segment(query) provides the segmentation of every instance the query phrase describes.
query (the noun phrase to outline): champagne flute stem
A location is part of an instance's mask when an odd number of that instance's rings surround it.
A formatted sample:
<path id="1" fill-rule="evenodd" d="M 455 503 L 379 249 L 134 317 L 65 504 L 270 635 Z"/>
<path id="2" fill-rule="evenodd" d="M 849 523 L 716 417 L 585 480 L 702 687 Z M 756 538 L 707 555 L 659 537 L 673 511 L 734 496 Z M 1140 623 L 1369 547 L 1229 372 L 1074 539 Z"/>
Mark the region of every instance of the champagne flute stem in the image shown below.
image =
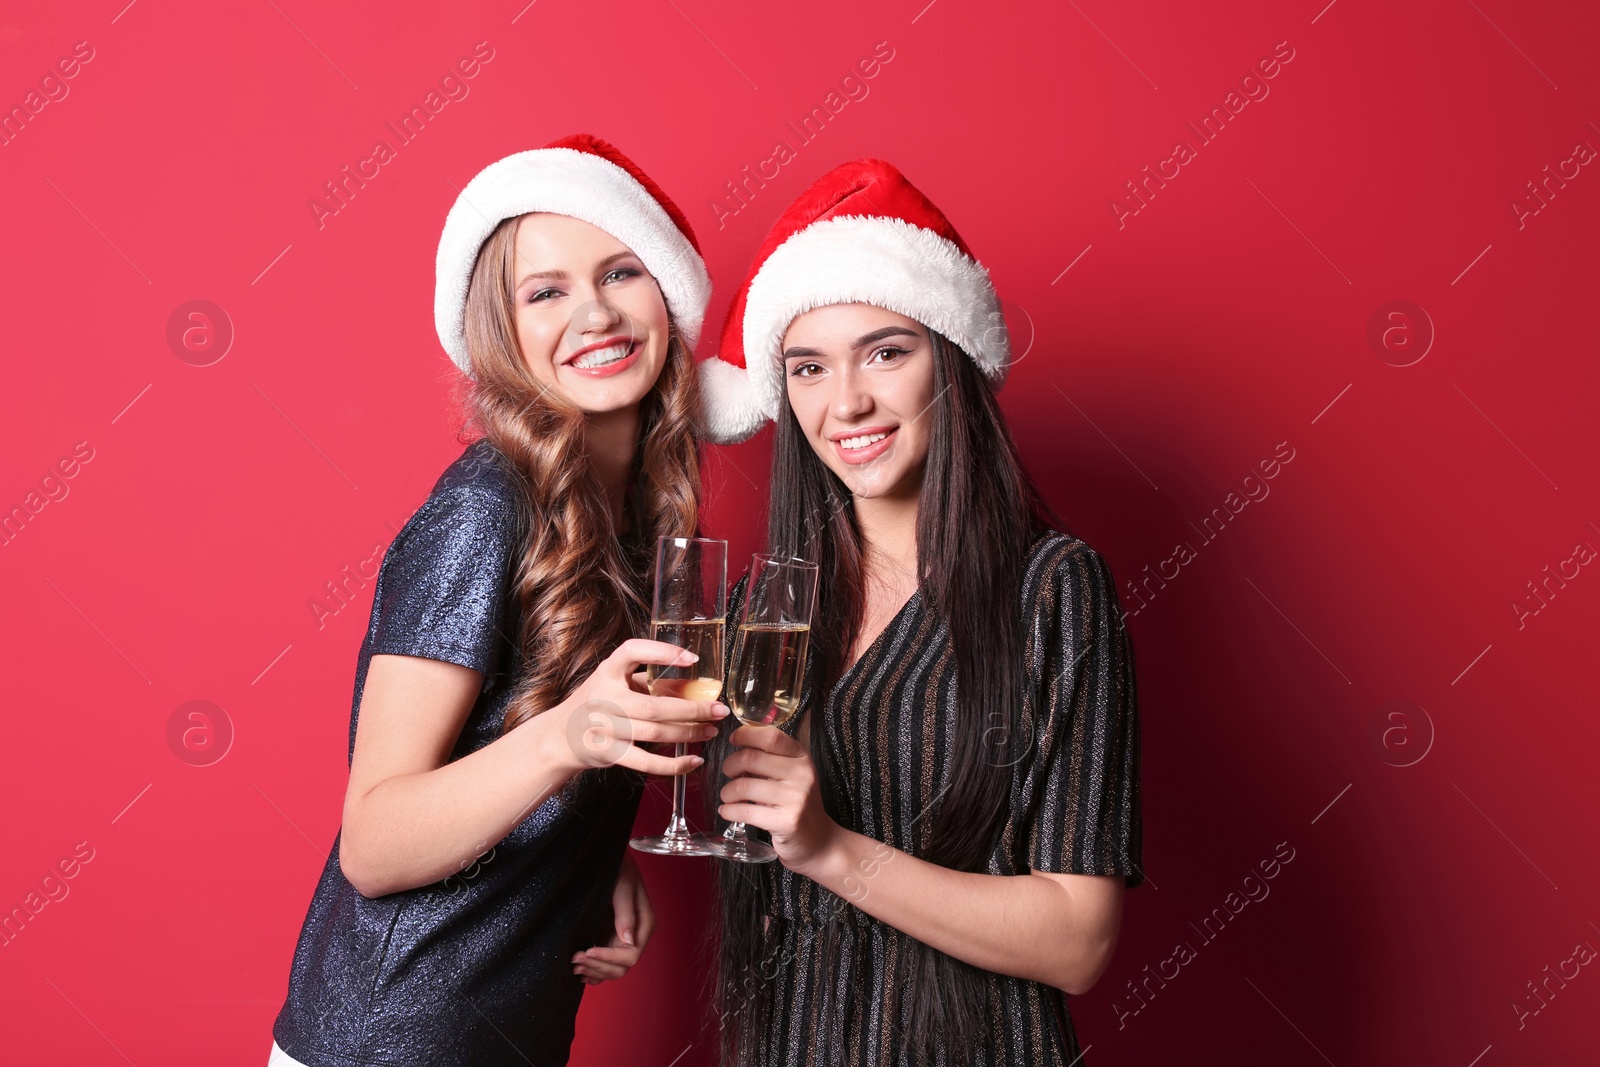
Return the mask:
<path id="1" fill-rule="evenodd" d="M 686 804 L 687 775 L 676 775 L 673 780 L 673 804 L 671 817 L 666 836 L 677 838 L 688 837 L 688 827 L 683 814 Z M 675 757 L 682 758 L 687 752 L 687 744 L 680 742 L 675 745 Z"/>

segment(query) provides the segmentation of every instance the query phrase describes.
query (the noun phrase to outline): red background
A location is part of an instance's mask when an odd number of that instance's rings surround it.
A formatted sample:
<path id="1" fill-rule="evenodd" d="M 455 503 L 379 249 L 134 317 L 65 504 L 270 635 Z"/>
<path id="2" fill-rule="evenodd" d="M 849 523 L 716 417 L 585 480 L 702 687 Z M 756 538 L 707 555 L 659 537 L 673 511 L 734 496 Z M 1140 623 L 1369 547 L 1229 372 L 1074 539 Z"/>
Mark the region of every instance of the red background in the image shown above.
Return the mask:
<path id="1" fill-rule="evenodd" d="M 10 4 L 0 19 L 0 106 L 13 107 L 81 40 L 95 56 L 0 152 L 8 267 L 0 508 L 18 507 L 79 441 L 94 455 L 0 551 L 5 719 L 0 909 L 18 906 L 81 840 L 95 856 L 0 952 L 0 1063 L 264 1063 L 297 932 L 340 815 L 352 670 L 372 599 L 370 582 L 319 629 L 310 601 L 385 545 L 460 449 L 431 311 L 435 241 L 457 189 L 490 160 L 580 129 L 614 140 L 681 203 L 699 232 L 716 283 L 710 337 L 753 250 L 779 209 L 827 167 L 865 154 L 889 158 L 949 213 L 996 279 L 1024 357 L 1002 395 L 1030 466 L 1070 527 L 1106 555 L 1124 589 L 1187 540 L 1198 553 L 1131 618 L 1142 693 L 1146 887 L 1130 895 L 1115 963 L 1072 1010 L 1091 1063 L 1591 1063 L 1600 1029 L 1600 973 L 1590 965 L 1538 1006 L 1525 985 L 1599 938 L 1593 659 L 1600 581 L 1587 566 L 1520 618 L 1513 604 L 1582 542 L 1599 548 L 1592 320 L 1600 177 L 1587 165 L 1521 226 L 1512 204 L 1581 142 L 1600 148 L 1599 20 L 1589 5 L 1487 0 L 1182 4 L 809 3 L 786 12 L 724 0 L 593 7 L 551 0 L 459 4 Z M 708 907 L 705 863 L 645 860 L 662 927 L 636 973 L 585 998 L 575 1063 L 709 1064 L 711 1039 L 698 999 Z M 483 40 L 495 50 L 469 87 L 321 228 L 307 203 Z M 707 454 L 711 530 L 753 550 L 768 456 L 766 438 Z M 219 304 L 236 334 L 220 362 L 191 366 L 166 341 L 168 317 L 194 298 Z M 221 707 L 236 735 L 219 763 L 186 765 L 166 739 L 174 709 L 197 698 Z M 788 130 L 883 40 L 895 55 L 808 145 Z M 1188 130 L 1285 40 L 1295 55 L 1210 145 Z M 1193 929 L 1282 841 L 1296 858 L 1209 943 Z M 1211 544 L 1194 530 L 1281 441 L 1296 455 Z M 1199 154 L 1120 227 L 1111 200 L 1182 138 Z M 721 226 L 713 198 L 782 138 L 797 157 Z M 1422 360 L 1416 315 L 1375 348 L 1367 324 L 1394 299 L 1421 306 L 1437 334 Z M 1183 941 L 1197 954 L 1139 1010 L 1127 985 Z M 654 790 L 640 824 L 662 823 L 665 793 Z"/>

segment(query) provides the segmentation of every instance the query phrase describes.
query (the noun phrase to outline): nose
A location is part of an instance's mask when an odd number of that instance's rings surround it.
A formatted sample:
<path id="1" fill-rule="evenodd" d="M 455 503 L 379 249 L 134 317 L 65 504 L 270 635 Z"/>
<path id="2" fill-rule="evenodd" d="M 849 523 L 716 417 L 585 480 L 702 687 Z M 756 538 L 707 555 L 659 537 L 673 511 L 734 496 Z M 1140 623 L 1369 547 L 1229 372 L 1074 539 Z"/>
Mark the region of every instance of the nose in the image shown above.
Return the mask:
<path id="1" fill-rule="evenodd" d="M 830 401 L 830 413 L 838 422 L 855 422 L 873 409 L 873 399 L 859 370 L 847 364 L 835 377 L 835 392 Z"/>
<path id="2" fill-rule="evenodd" d="M 624 316 L 608 299 L 603 289 L 594 289 L 574 310 L 570 323 L 572 330 L 578 334 L 604 334 L 610 331 Z"/>

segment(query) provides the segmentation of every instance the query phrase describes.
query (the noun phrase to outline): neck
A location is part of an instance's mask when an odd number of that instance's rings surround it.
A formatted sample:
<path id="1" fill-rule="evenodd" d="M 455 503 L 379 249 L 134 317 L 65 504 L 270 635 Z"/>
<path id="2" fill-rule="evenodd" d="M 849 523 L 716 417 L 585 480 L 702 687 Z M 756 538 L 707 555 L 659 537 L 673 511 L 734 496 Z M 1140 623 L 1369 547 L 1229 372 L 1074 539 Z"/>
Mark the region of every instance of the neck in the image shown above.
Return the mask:
<path id="1" fill-rule="evenodd" d="M 898 588 L 918 585 L 917 543 L 918 493 L 903 495 L 853 499 L 854 512 L 862 537 L 865 570 L 868 581 Z"/>
<path id="2" fill-rule="evenodd" d="M 585 419 L 585 445 L 590 463 L 607 499 L 618 531 L 623 529 L 625 502 L 629 479 L 638 446 L 640 415 L 638 405 L 610 412 L 586 414 Z"/>

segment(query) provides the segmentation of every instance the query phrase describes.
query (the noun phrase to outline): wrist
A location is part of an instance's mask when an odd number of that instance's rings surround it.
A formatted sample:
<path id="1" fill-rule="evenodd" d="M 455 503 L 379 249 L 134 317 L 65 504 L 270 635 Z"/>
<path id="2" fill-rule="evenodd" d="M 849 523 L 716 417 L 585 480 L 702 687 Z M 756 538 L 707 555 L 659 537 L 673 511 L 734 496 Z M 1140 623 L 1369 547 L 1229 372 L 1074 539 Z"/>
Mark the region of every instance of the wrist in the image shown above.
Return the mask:
<path id="1" fill-rule="evenodd" d="M 887 844 L 869 836 L 839 828 L 832 843 L 820 855 L 813 879 L 847 903 L 862 907 L 872 890 L 872 884 L 884 867 L 902 854 Z"/>
<path id="2" fill-rule="evenodd" d="M 862 836 L 846 830 L 829 817 L 816 845 L 800 863 L 790 866 L 794 872 L 836 892 L 840 892 L 854 865 L 852 839 Z"/>
<path id="3" fill-rule="evenodd" d="M 564 702 L 545 712 L 535 715 L 514 729 L 512 734 L 523 734 L 529 758 L 524 762 L 541 781 L 537 784 L 549 792 L 555 791 L 585 768 L 578 747 L 582 742 L 583 723 L 577 718 L 576 709 Z"/>

